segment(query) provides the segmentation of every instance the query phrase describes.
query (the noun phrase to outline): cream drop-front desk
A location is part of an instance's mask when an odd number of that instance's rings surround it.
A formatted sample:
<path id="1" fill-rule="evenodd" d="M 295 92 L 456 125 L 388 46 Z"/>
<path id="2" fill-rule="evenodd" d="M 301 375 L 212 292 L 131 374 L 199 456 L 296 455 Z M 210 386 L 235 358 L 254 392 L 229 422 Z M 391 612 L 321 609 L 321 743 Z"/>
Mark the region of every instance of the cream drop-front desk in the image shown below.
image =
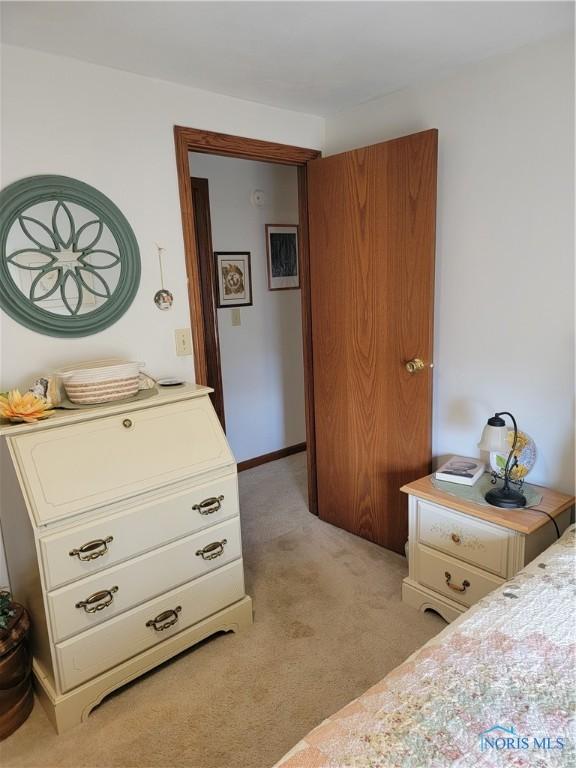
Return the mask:
<path id="1" fill-rule="evenodd" d="M 13 599 L 24 604 L 31 614 L 33 662 L 38 694 L 59 733 L 82 720 L 108 693 L 215 632 L 237 630 L 252 623 L 251 599 L 245 594 L 240 528 L 236 464 L 209 398 L 210 388 L 184 384 L 145 400 L 113 404 L 91 409 L 64 411 L 36 424 L 9 425 L 2 428 L 2 501 L 0 513 Z"/>

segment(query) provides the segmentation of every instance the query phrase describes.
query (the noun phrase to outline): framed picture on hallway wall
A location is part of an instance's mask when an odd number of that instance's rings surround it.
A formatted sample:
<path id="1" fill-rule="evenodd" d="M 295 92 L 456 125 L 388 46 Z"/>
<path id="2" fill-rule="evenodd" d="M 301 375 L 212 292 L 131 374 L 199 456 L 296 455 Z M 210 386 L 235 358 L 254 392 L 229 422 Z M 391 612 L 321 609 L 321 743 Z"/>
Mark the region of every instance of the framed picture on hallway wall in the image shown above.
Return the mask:
<path id="1" fill-rule="evenodd" d="M 248 306 L 252 304 L 251 252 L 214 252 L 218 290 L 218 308 Z"/>
<path id="2" fill-rule="evenodd" d="M 268 279 L 269 290 L 284 290 L 300 288 L 298 245 L 298 225 L 277 225 L 267 224 L 266 229 Z"/>

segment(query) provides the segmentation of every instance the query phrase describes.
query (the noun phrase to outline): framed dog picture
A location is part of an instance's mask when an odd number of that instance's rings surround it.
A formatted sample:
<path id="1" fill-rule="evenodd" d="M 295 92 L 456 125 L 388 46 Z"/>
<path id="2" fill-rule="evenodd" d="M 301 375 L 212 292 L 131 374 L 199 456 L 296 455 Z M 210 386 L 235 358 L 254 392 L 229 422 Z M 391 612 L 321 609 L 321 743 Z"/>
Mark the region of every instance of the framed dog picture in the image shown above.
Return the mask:
<path id="1" fill-rule="evenodd" d="M 251 252 L 214 252 L 218 291 L 218 308 L 248 306 L 252 305 Z"/>
<path id="2" fill-rule="evenodd" d="M 283 290 L 300 288 L 298 245 L 298 225 L 274 225 L 268 224 L 266 228 L 267 258 L 268 272 L 268 284 L 269 290 Z"/>

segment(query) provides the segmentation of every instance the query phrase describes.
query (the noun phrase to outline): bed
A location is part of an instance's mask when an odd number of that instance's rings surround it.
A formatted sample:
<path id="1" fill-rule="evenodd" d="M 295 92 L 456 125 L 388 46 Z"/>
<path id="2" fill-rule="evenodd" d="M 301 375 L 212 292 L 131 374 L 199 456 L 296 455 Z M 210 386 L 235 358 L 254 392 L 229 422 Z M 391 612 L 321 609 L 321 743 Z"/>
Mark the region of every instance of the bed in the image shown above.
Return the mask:
<path id="1" fill-rule="evenodd" d="M 277 763 L 277 768 L 479 768 L 501 766 L 540 768 L 576 765 L 573 719 L 576 706 L 576 585 L 575 526 L 570 526 L 561 538 L 515 577 L 475 605 L 371 689 L 318 726 Z"/>

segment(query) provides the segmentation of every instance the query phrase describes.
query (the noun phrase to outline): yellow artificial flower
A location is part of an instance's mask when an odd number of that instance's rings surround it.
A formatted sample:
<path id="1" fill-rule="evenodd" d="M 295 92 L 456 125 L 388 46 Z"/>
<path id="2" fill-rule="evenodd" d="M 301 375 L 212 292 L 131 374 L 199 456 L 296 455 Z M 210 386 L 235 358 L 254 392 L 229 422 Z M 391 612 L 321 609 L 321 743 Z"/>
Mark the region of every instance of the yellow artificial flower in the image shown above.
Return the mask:
<path id="1" fill-rule="evenodd" d="M 22 395 L 18 389 L 9 392 L 4 395 L 0 395 L 0 418 L 6 419 L 13 422 L 25 422 L 32 423 L 51 415 L 55 412 L 50 409 L 51 404 L 44 399 L 31 392 L 26 392 Z"/>
<path id="2" fill-rule="evenodd" d="M 518 431 L 516 446 L 513 454 L 518 458 L 527 446 L 529 441 L 527 437 L 524 432 Z M 509 430 L 507 437 L 508 444 L 511 449 L 513 442 L 514 438 L 514 434 L 512 430 Z"/>

